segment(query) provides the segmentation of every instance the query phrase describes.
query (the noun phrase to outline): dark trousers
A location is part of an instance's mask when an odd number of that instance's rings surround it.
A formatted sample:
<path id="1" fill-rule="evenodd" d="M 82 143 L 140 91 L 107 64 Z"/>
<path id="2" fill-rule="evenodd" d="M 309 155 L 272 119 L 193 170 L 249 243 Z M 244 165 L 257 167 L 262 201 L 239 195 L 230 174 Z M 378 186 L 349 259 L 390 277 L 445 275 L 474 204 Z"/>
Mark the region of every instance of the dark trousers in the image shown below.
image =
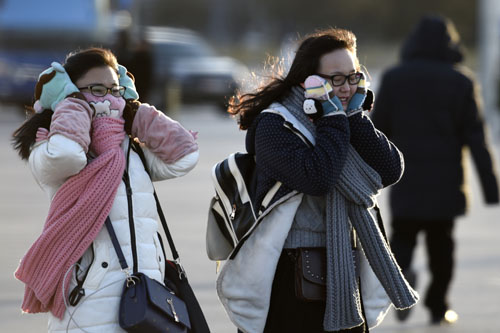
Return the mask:
<path id="1" fill-rule="evenodd" d="M 265 328 L 263 333 L 323 333 L 323 319 L 325 311 L 325 302 L 305 302 L 300 300 L 295 297 L 294 277 L 294 260 L 284 250 L 279 260 L 273 283 L 269 311 Z M 361 333 L 368 332 L 368 328 L 363 325 L 353 329 L 338 331 L 348 333 Z"/>
<path id="2" fill-rule="evenodd" d="M 392 222 L 391 247 L 396 259 L 403 271 L 410 269 L 414 250 L 417 240 L 417 235 L 422 231 L 425 235 L 426 247 L 428 259 L 428 265 L 431 275 L 431 281 L 426 291 L 424 303 L 429 309 L 433 316 L 442 316 L 448 308 L 447 299 L 447 294 L 453 274 L 454 266 L 454 256 L 453 258 L 454 247 L 453 230 L 454 224 L 454 220 L 443 220 L 423 221 L 395 218 Z"/>

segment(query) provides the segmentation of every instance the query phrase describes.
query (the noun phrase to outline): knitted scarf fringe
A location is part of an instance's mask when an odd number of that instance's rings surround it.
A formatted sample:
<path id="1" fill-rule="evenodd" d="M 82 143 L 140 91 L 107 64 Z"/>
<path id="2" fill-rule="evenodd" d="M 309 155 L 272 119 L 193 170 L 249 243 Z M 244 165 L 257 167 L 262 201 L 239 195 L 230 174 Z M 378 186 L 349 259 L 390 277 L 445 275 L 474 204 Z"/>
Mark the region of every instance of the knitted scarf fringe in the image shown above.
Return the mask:
<path id="1" fill-rule="evenodd" d="M 327 298 L 325 315 L 323 324 L 326 331 L 335 331 L 355 327 L 363 324 L 360 295 L 355 269 L 355 265 L 350 236 L 350 226 L 354 227 L 368 262 L 396 308 L 403 309 L 413 306 L 418 299 L 418 295 L 411 287 L 405 279 L 377 223 L 369 211 L 376 203 L 376 196 L 382 187 L 380 176 L 369 166 L 363 160 L 352 146 L 350 145 L 345 165 L 334 190 L 327 195 L 327 257 L 332 259 L 327 261 Z"/>

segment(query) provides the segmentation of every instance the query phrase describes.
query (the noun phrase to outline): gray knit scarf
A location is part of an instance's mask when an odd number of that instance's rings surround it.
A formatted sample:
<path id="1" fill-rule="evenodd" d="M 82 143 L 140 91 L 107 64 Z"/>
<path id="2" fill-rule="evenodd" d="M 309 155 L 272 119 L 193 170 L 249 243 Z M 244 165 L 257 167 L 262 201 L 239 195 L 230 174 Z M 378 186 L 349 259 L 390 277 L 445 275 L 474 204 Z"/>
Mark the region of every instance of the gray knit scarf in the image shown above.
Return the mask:
<path id="1" fill-rule="evenodd" d="M 371 167 L 367 165 L 350 144 L 345 164 L 338 181 L 333 190 L 328 193 L 326 200 L 326 219 L 327 280 L 326 306 L 323 326 L 326 331 L 335 331 L 355 327 L 363 324 L 359 286 L 357 280 L 350 236 L 351 225 L 356 231 L 368 262 L 394 305 L 398 309 L 405 309 L 414 305 L 418 299 L 418 295 L 409 285 L 401 273 L 400 269 L 377 223 L 368 210 L 376 205 L 376 197 L 382 187 L 381 178 Z M 304 91 L 300 86 L 292 87 L 292 92 L 282 103 L 315 137 L 316 133 L 315 126 L 303 111 Z"/>

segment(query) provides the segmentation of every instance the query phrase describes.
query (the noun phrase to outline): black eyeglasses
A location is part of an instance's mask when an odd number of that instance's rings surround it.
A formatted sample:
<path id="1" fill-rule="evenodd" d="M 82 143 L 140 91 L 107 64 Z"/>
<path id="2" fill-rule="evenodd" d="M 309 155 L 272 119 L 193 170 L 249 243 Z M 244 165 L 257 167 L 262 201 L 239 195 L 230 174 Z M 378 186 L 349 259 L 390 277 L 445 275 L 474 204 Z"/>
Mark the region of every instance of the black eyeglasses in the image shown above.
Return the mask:
<path id="1" fill-rule="evenodd" d="M 322 74 L 317 74 L 317 75 L 326 79 L 330 79 L 334 87 L 335 86 L 340 86 L 344 85 L 347 80 L 349 85 L 354 85 L 359 83 L 363 76 L 363 73 L 359 72 L 358 72 L 347 75 L 342 75 L 338 74 L 332 75 L 331 76 Z"/>
<path id="2" fill-rule="evenodd" d="M 79 90 L 85 89 L 90 91 L 92 95 L 97 97 L 101 97 L 105 96 L 108 92 L 113 96 L 115 97 L 119 97 L 124 96 L 126 89 L 126 87 L 122 86 L 114 86 L 110 88 L 106 87 L 103 85 L 89 85 L 91 86 L 83 87 L 78 87 Z"/>

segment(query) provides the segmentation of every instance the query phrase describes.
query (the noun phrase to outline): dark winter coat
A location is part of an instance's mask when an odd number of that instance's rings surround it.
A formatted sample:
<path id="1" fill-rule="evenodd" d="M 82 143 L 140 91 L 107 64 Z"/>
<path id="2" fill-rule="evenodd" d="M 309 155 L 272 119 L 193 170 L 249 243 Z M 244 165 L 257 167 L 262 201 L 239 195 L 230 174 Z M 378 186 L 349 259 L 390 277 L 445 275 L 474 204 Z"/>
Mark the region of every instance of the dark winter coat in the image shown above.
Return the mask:
<path id="1" fill-rule="evenodd" d="M 283 183 L 273 200 L 275 201 L 294 190 L 305 194 L 317 196 L 326 195 L 335 185 L 344 165 L 349 142 L 367 163 L 381 176 L 383 186 L 388 186 L 398 181 L 403 173 L 404 162 L 400 152 L 393 143 L 388 140 L 385 135 L 376 129 L 370 119 L 364 113 L 359 113 L 348 118 L 344 116 L 336 116 L 324 117 L 316 121 L 316 145 L 312 147 L 306 144 L 290 127 L 281 116 L 269 113 L 261 113 L 247 132 L 246 141 L 246 147 L 248 152 L 256 155 L 256 162 L 259 176 L 257 182 L 255 207 L 259 207 L 263 197 L 278 180 Z"/>
<path id="2" fill-rule="evenodd" d="M 376 127 L 385 133 L 388 137 L 402 152 L 405 159 L 406 169 L 401 181 L 392 187 L 390 195 L 390 203 L 393 217 L 430 220 L 435 219 L 451 219 L 466 212 L 466 188 L 464 184 L 464 148 L 468 146 L 479 175 L 485 201 L 491 204 L 499 201 L 498 186 L 487 144 L 476 84 L 463 68 L 456 66 L 462 59 L 462 55 L 455 42 L 449 29 L 444 21 L 434 17 L 422 21 L 404 44 L 401 63 L 384 74 L 375 104 L 372 119 Z"/>

